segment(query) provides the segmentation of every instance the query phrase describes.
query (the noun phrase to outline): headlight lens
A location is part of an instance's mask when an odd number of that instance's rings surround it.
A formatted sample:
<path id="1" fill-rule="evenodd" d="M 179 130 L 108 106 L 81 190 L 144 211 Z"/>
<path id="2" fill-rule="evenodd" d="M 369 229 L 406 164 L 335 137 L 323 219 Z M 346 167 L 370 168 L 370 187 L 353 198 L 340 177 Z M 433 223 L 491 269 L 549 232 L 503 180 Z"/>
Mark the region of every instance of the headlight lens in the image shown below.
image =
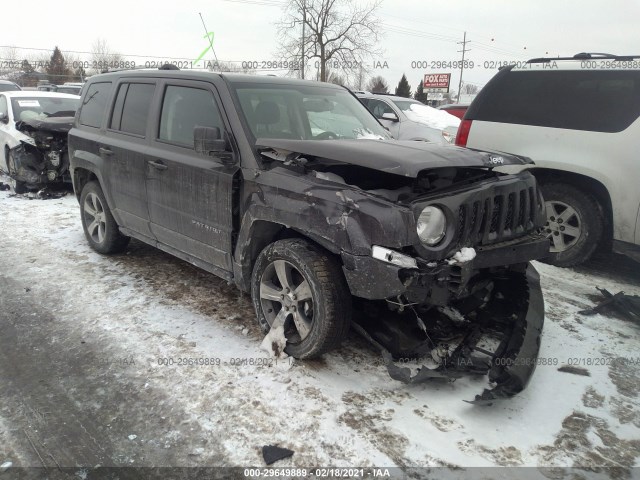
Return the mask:
<path id="1" fill-rule="evenodd" d="M 427 206 L 422 211 L 418 218 L 417 225 L 417 233 L 422 243 L 431 246 L 438 244 L 444 237 L 446 232 L 446 217 L 444 213 L 440 208 L 433 206 Z"/>

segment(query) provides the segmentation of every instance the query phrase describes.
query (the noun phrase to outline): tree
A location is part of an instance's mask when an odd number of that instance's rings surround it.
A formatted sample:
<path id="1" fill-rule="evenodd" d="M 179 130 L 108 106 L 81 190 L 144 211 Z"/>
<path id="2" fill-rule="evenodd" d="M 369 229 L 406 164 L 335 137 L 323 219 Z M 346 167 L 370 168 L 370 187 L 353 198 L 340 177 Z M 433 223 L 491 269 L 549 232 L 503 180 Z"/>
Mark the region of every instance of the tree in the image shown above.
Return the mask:
<path id="1" fill-rule="evenodd" d="M 405 74 L 403 74 L 395 90 L 395 95 L 398 96 L 409 98 L 411 98 L 411 88 L 408 82 Z"/>
<path id="2" fill-rule="evenodd" d="M 367 91 L 374 93 L 389 93 L 388 85 L 385 79 L 381 76 L 377 76 L 372 78 L 371 78 L 367 86 Z"/>
<path id="3" fill-rule="evenodd" d="M 37 77 L 35 69 L 27 59 L 23 59 L 21 66 L 21 73 L 20 80 L 19 84 L 22 86 L 33 87 L 37 85 Z"/>
<path id="4" fill-rule="evenodd" d="M 64 56 L 58 47 L 56 45 L 46 68 L 46 72 L 51 83 L 58 84 L 62 84 L 67 81 L 71 74 L 71 70 L 66 64 Z"/>
<path id="5" fill-rule="evenodd" d="M 427 94 L 424 90 L 423 83 L 422 79 L 418 82 L 418 86 L 414 95 L 414 99 L 421 102 L 425 104 L 427 104 Z"/>
<path id="6" fill-rule="evenodd" d="M 463 82 L 461 90 L 461 94 L 476 94 L 479 92 L 480 88 L 479 86 L 472 84 Z"/>
<path id="7" fill-rule="evenodd" d="M 329 68 L 353 75 L 358 72 L 365 59 L 380 53 L 375 47 L 378 41 L 381 26 L 375 14 L 382 0 L 375 0 L 372 4 L 361 7 L 347 0 L 289 0 L 285 8 L 284 18 L 278 23 L 281 56 L 297 66 L 303 58 L 305 66 L 309 66 L 309 60 L 316 58 L 320 81 L 327 81 Z"/>
<path id="8" fill-rule="evenodd" d="M 337 74 L 335 71 L 328 71 L 327 74 L 327 82 L 330 83 L 346 87 L 348 87 L 348 83 L 346 78 L 342 75 Z"/>
<path id="9" fill-rule="evenodd" d="M 92 73 L 99 73 L 107 71 L 111 69 L 118 68 L 123 62 L 123 57 L 118 53 L 113 52 L 110 48 L 105 39 L 98 38 L 93 42 L 91 50 L 91 55 Z"/>

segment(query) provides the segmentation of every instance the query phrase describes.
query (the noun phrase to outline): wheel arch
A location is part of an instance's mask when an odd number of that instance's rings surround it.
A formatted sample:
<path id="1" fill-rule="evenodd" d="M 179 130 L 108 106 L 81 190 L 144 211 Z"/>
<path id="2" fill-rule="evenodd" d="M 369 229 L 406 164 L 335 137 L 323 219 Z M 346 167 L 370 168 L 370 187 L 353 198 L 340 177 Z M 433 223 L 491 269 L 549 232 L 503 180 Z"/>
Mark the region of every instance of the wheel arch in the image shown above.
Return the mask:
<path id="1" fill-rule="evenodd" d="M 340 251 L 336 247 L 325 239 L 310 232 L 303 232 L 299 230 L 273 221 L 258 219 L 254 219 L 249 226 L 242 228 L 236 245 L 233 264 L 234 272 L 234 281 L 241 290 L 249 293 L 251 286 L 251 274 L 257 258 L 264 248 L 276 241 L 291 238 L 300 238 L 308 241 L 321 248 L 329 254 L 334 255 L 341 264 Z"/>
<path id="2" fill-rule="evenodd" d="M 74 187 L 74 192 L 79 202 L 82 190 L 87 183 L 91 181 L 96 181 L 100 185 L 104 193 L 104 189 L 97 175 L 89 169 L 79 167 L 74 169 L 72 179 Z"/>
<path id="3" fill-rule="evenodd" d="M 538 182 L 542 185 L 546 183 L 565 183 L 575 187 L 593 196 L 597 202 L 601 209 L 605 223 L 603 227 L 603 236 L 600 247 L 602 249 L 611 250 L 613 235 L 613 213 L 611 197 L 607 187 L 599 181 L 591 177 L 573 172 L 563 170 L 544 168 L 532 168 L 528 170 L 536 177 Z"/>

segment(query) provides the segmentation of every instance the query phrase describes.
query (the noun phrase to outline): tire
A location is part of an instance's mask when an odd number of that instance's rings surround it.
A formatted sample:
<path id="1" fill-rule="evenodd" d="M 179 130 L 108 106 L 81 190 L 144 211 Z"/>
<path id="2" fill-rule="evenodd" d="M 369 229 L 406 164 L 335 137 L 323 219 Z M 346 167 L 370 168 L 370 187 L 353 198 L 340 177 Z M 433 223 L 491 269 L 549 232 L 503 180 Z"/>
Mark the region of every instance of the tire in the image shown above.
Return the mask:
<path id="1" fill-rule="evenodd" d="M 603 236 L 604 220 L 601 207 L 594 197 L 571 185 L 562 183 L 549 183 L 541 185 L 547 212 L 546 232 L 551 240 L 551 247 L 549 256 L 541 260 L 546 263 L 561 267 L 575 266 L 588 260 L 597 248 Z"/>
<path id="2" fill-rule="evenodd" d="M 5 147 L 5 156 L 7 167 L 11 192 L 17 194 L 23 194 L 28 192 L 28 188 L 27 188 L 25 183 L 21 181 L 15 180 L 12 176 L 15 172 L 15 161 L 13 155 L 9 149 Z"/>
<path id="3" fill-rule="evenodd" d="M 268 246 L 260 253 L 253 269 L 251 289 L 252 298 L 258 321 L 264 332 L 268 333 L 273 323 L 284 321 L 284 328 L 287 339 L 286 353 L 296 358 L 303 359 L 316 358 L 329 351 L 338 347 L 347 334 L 350 326 L 352 305 L 350 293 L 340 266 L 336 259 L 313 244 L 303 239 L 287 239 L 275 242 Z"/>
<path id="4" fill-rule="evenodd" d="M 80 200 L 81 217 L 83 229 L 88 242 L 92 249 L 102 254 L 111 254 L 123 251 L 129 243 L 130 238 L 121 234 L 118 226 L 111 213 L 101 188 L 97 182 L 91 181 L 84 186 L 81 193 Z"/>

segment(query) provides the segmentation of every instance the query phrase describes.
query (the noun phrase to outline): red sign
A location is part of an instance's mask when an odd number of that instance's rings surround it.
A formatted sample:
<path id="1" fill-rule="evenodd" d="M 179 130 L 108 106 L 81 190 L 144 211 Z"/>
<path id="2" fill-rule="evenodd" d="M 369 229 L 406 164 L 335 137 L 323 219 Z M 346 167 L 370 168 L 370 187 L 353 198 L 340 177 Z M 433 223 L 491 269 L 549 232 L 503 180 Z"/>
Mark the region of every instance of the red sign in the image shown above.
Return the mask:
<path id="1" fill-rule="evenodd" d="M 449 72 L 445 74 L 426 74 L 424 77 L 424 81 L 423 86 L 426 92 L 443 92 L 447 93 L 449 91 L 449 87 L 451 75 Z"/>

